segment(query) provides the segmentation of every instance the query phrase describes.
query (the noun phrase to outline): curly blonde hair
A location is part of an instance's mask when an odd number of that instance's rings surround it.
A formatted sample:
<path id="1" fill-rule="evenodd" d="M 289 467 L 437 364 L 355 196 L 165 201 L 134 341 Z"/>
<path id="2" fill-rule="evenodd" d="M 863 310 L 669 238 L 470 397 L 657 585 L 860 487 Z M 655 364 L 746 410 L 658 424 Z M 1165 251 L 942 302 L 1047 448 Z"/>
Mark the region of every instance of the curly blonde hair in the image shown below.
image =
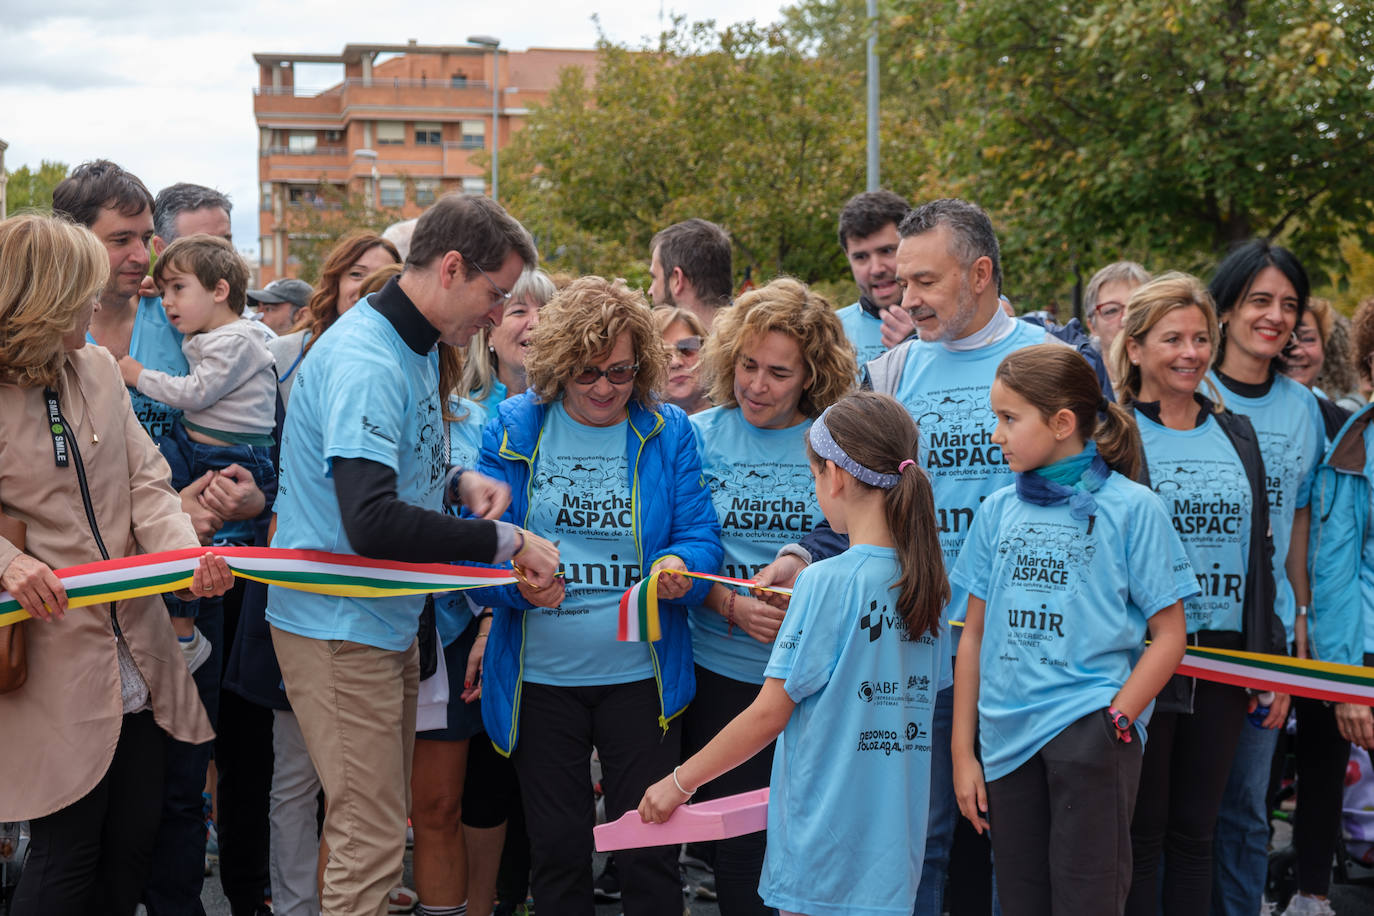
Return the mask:
<path id="1" fill-rule="evenodd" d="M 568 382 L 579 372 L 605 358 L 622 334 L 629 333 L 639 368 L 634 383 L 632 398 L 646 409 L 655 410 L 667 377 L 670 354 L 654 325 L 649 306 L 639 292 L 630 290 L 623 281 L 612 282 L 588 275 L 573 281 L 555 295 L 541 311 L 541 320 L 532 333 L 524 362 L 529 386 L 544 404 L 561 398 Z"/>
<path id="2" fill-rule="evenodd" d="M 857 370 L 856 354 L 831 303 L 799 281 L 784 277 L 741 295 L 734 305 L 720 311 L 702 353 L 703 377 L 711 402 L 727 408 L 739 407 L 734 391 L 734 370 L 742 350 L 773 330 L 796 340 L 807 376 L 798 409 L 812 419 L 854 389 Z"/>
<path id="3" fill-rule="evenodd" d="M 0 379 L 25 388 L 57 384 L 64 356 L 63 336 L 75 329 L 78 314 L 105 285 L 109 271 L 109 260 L 103 245 L 90 230 L 62 218 L 28 212 L 0 222 Z"/>

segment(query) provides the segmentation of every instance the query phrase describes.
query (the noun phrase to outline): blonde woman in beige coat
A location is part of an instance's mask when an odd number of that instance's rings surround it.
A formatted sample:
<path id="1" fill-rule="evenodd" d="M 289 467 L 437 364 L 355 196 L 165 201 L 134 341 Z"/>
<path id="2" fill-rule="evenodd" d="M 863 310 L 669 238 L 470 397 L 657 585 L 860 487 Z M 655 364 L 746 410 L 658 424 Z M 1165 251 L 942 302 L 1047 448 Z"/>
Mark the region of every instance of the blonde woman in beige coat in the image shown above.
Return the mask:
<path id="1" fill-rule="evenodd" d="M 0 821 L 31 820 L 31 852 L 10 910 L 15 914 L 130 914 L 138 902 L 161 812 L 163 748 L 167 736 L 199 744 L 214 737 L 158 596 L 71 609 L 53 569 L 110 558 L 199 546 L 191 522 L 170 484 L 168 467 L 136 419 L 116 364 L 106 350 L 85 344 L 87 326 L 108 272 L 108 257 L 91 231 L 56 218 L 28 213 L 0 223 L 0 507 L 27 527 L 25 547 L 0 536 L 0 583 L 36 618 L 24 621 L 28 680 L 17 690 L 0 696 L 0 738 L 5 766 L 0 785 Z M 194 575 L 189 596 L 221 595 L 233 581 L 225 561 L 208 553 Z M 59 427 L 49 416 L 59 410 Z"/>

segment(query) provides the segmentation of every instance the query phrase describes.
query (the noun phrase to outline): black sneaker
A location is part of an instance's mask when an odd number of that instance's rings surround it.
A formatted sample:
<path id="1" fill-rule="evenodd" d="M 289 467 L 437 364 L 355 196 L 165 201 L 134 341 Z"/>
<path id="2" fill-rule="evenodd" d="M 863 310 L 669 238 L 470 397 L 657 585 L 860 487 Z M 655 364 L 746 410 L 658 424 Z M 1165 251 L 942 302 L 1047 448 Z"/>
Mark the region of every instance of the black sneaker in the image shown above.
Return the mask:
<path id="1" fill-rule="evenodd" d="M 595 879 L 593 888 L 594 900 L 599 903 L 608 903 L 620 901 L 622 897 L 614 855 L 607 857 L 605 866 L 600 876 Z"/>

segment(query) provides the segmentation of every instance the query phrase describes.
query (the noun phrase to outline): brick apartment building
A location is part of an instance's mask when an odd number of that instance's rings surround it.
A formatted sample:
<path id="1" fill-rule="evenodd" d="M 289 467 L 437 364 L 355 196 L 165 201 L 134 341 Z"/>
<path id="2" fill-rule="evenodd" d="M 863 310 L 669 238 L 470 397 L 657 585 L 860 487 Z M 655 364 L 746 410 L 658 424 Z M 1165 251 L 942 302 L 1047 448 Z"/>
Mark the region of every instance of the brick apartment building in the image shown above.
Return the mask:
<path id="1" fill-rule="evenodd" d="M 259 139 L 261 283 L 294 273 L 286 217 L 292 207 L 325 206 L 318 192 L 321 180 L 364 195 L 378 206 L 400 209 L 406 217 L 417 215 L 440 195 L 454 190 L 487 194 L 489 171 L 472 163 L 473 152 L 491 149 L 493 50 L 484 47 L 419 45 L 414 39 L 405 45 L 347 45 L 340 54 L 255 53 L 260 75 L 253 103 Z M 595 50 L 533 48 L 525 51 L 500 50 L 498 139 L 503 150 L 533 104 L 545 99 L 566 66 L 581 66 L 590 80 L 597 64 Z M 340 81 L 320 92 L 296 86 L 295 64 L 338 65 Z"/>

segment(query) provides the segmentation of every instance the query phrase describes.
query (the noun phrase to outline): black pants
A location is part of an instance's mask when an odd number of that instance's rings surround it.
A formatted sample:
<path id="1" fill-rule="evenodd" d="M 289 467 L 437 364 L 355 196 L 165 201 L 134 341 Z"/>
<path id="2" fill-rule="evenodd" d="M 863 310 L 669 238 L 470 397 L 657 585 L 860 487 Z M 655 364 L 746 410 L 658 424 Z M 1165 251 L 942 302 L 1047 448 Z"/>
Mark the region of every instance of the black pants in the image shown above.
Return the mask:
<path id="1" fill-rule="evenodd" d="M 1207 916 L 1211 900 L 1213 832 L 1232 764 L 1240 729 L 1245 726 L 1247 695 L 1243 688 L 1196 680 L 1192 713 L 1156 712 L 1150 721 L 1131 833 L 1134 866 L 1132 884 L 1126 910 L 1130 916 L 1158 916 L 1162 905 L 1164 916 Z M 1159 880 L 1161 852 L 1166 863 L 1163 884 Z"/>
<path id="2" fill-rule="evenodd" d="M 30 853 L 10 907 L 14 916 L 127 916 L 134 912 L 147 877 L 161 813 L 166 736 L 156 724 L 151 711 L 123 716 L 120 736 L 109 768 L 95 788 L 81 799 L 63 809 L 32 821 Z"/>
<path id="3" fill-rule="evenodd" d="M 1131 878 L 1130 824 L 1141 768 L 1140 741 L 1120 742 L 1104 710 L 1098 709 L 1070 724 L 1014 772 L 988 783 L 989 813 L 999 899 L 1006 916 L 1066 916 L 1122 914 Z"/>
<path id="4" fill-rule="evenodd" d="M 766 845 L 767 831 L 715 842 L 713 866 L 721 916 L 767 915 L 776 912 L 764 904 L 758 892 Z M 699 751 L 728 723 L 754 701 L 760 690 L 759 686 L 720 675 L 698 665 L 695 669 L 697 684 L 696 695 L 683 718 L 683 760 Z M 694 800 L 703 801 L 767 787 L 770 782 L 775 741 L 748 761 L 698 788 Z"/>
<path id="5" fill-rule="evenodd" d="M 269 803 L 273 765 L 273 711 L 227 690 L 221 692 L 214 756 L 217 775 L 217 826 L 220 855 L 220 881 L 233 916 L 250 916 L 262 910 L 269 888 Z M 234 645 L 242 608 L 245 580 L 239 580 L 224 597 L 224 640 L 226 648 Z"/>
<path id="6" fill-rule="evenodd" d="M 679 760 L 680 727 L 675 719 L 665 734 L 658 726 L 661 710 L 654 680 L 626 684 L 582 687 L 557 687 L 526 683 L 521 688 L 519 743 L 513 756 L 521 788 L 531 843 L 533 895 L 541 914 L 552 916 L 589 916 L 593 915 L 592 836 L 595 814 L 589 764 L 593 746 L 601 761 L 607 820 L 614 820 L 637 807 L 646 788 L 669 773 Z M 625 916 L 659 916 L 681 912 L 683 904 L 675 846 L 620 851 L 616 855 L 621 881 Z"/>
<path id="7" fill-rule="evenodd" d="M 1351 745 L 1341 737 L 1335 720 L 1334 707 L 1322 701 L 1294 696 L 1293 702 L 1297 717 L 1296 763 L 1297 769 L 1297 802 L 1293 837 L 1298 856 L 1298 888 L 1303 893 L 1325 896 L 1329 889 L 1333 858 L 1342 810 L 1344 779 Z"/>

